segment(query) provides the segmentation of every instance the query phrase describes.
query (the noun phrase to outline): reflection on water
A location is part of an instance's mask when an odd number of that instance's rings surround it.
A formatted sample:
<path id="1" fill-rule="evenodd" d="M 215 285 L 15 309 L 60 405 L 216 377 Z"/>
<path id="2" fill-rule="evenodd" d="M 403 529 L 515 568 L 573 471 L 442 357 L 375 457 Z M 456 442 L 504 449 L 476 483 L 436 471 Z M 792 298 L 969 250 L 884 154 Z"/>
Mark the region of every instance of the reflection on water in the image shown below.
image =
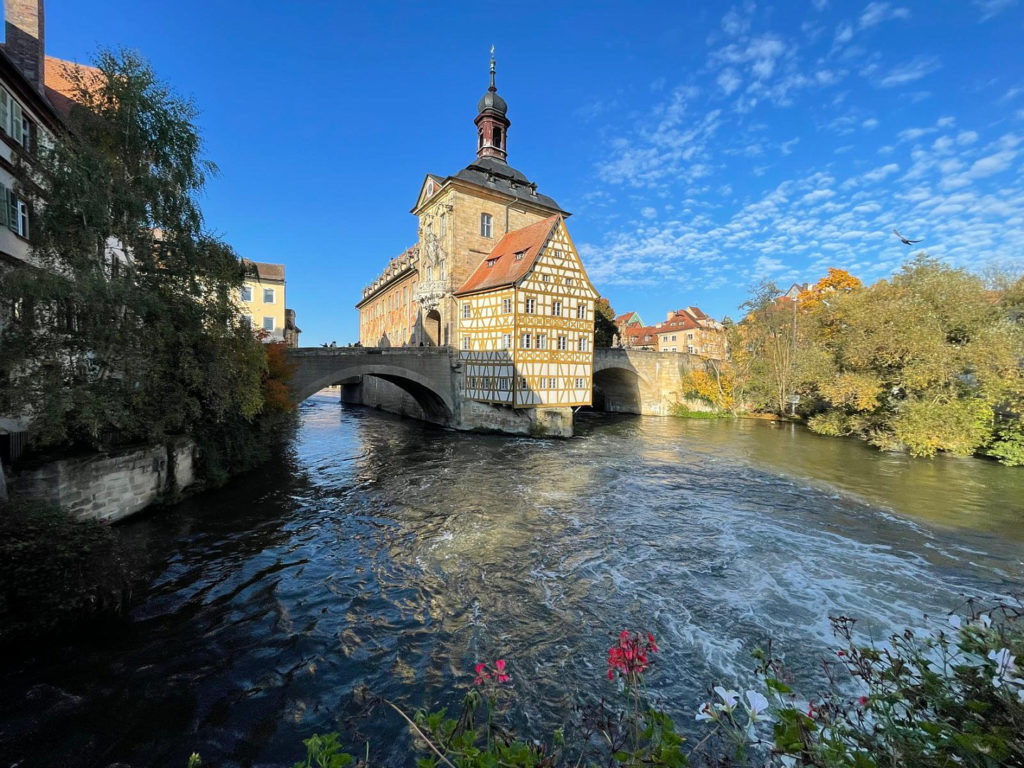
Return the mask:
<path id="1" fill-rule="evenodd" d="M 966 595 L 1001 596 L 1023 585 L 1021 531 L 1024 474 L 978 461 L 913 462 L 859 445 L 760 422 L 694 421 L 589 415 L 579 418 L 577 440 L 548 441 L 454 434 L 369 411 L 341 409 L 337 403 L 316 399 L 307 405 L 291 463 L 242 478 L 226 489 L 121 528 L 122 534 L 159 563 L 158 575 L 140 600 L 130 629 L 117 637 L 84 642 L 11 663 L 1 679 L 0 758 L 27 764 L 175 766 L 196 749 L 210 765 L 291 765 L 303 736 L 336 728 L 354 745 L 369 737 L 380 759 L 408 765 L 406 733 L 391 718 L 380 724 L 353 721 L 352 690 L 361 683 L 412 708 L 454 702 L 470 682 L 475 661 L 508 658 L 523 719 L 547 730 L 562 721 L 573 697 L 608 693 L 604 662 L 610 637 L 624 627 L 649 628 L 663 647 L 651 686 L 670 699 L 681 722 L 691 723 L 693 707 L 709 682 L 746 677 L 750 650 L 771 634 L 790 662 L 807 668 L 830 640 L 828 616 L 843 613 L 864 617 L 863 631 L 877 634 L 955 607 Z"/>

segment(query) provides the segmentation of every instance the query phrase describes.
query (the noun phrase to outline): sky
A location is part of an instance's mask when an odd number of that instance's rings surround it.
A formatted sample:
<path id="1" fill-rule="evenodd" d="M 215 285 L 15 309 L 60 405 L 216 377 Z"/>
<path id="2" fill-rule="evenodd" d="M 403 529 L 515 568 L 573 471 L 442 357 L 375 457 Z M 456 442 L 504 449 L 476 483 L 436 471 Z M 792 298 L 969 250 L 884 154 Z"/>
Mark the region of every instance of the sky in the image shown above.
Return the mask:
<path id="1" fill-rule="evenodd" d="M 714 317 L 734 316 L 754 284 L 771 279 L 781 286 L 819 279 L 834 265 L 869 282 L 886 277 L 920 249 L 963 268 L 1024 268 L 1024 0 L 705 2 L 387 3 L 158 0 L 51 0 L 46 5 L 46 48 L 49 55 L 87 63 L 100 47 L 136 49 L 176 92 L 196 102 L 206 157 L 220 168 L 201 198 L 207 227 L 248 259 L 286 264 L 288 306 L 296 310 L 303 346 L 357 341 L 360 290 L 416 238 L 416 219 L 409 213 L 426 173 L 451 176 L 474 159 L 476 102 L 488 86 L 489 48 L 496 48 L 498 92 L 509 104 L 508 160 L 573 215 L 567 224 L 593 283 L 619 313 L 634 310 L 652 324 L 677 307 L 696 305 Z M 923 243 L 910 249 L 898 241 L 892 229 Z"/>

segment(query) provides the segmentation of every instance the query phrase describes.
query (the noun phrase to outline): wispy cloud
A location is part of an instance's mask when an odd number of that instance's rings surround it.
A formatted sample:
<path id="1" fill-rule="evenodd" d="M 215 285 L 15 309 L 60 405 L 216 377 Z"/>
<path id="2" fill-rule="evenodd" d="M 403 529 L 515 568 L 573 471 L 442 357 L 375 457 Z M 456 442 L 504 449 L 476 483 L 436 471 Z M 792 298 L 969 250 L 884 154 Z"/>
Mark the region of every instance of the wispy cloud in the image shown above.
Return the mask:
<path id="1" fill-rule="evenodd" d="M 1017 4 L 1017 0 L 972 0 L 973 4 L 983 12 L 979 21 L 986 21 L 1001 13 Z"/>
<path id="2" fill-rule="evenodd" d="M 918 56 L 910 61 L 895 67 L 878 82 L 881 87 L 886 88 L 905 85 L 923 78 L 939 69 L 941 65 L 937 56 Z"/>

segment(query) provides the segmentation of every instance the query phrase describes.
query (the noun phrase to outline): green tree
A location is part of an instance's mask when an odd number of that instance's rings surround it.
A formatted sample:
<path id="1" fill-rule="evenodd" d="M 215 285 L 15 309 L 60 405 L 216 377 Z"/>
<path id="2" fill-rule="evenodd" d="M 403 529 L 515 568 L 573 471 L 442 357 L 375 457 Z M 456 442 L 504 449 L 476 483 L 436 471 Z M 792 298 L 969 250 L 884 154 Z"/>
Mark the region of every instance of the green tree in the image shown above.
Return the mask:
<path id="1" fill-rule="evenodd" d="M 124 439 L 152 441 L 173 433 L 193 433 L 202 426 L 237 418 L 250 419 L 262 408 L 261 378 L 266 361 L 261 347 L 241 323 L 234 299 L 242 278 L 239 262 L 231 248 L 203 232 L 197 197 L 214 166 L 202 158 L 195 106 L 172 92 L 136 53 L 101 52 L 94 69 L 70 68 L 67 75 L 74 84 L 74 105 L 66 133 L 40 145 L 38 156 L 27 163 L 22 175 L 35 181 L 18 189 L 35 211 L 31 257 L 40 267 L 16 270 L 3 276 L 0 297 L 15 308 L 15 318 L 0 334 L 0 374 L 9 384 L 0 390 L 0 412 L 29 415 L 34 442 L 39 447 L 101 445 L 112 432 Z"/>
<path id="2" fill-rule="evenodd" d="M 598 348 L 608 348 L 612 346 L 614 336 L 619 332 L 615 322 L 615 313 L 607 299 L 603 297 L 598 299 L 595 305 L 594 321 L 595 327 L 594 345 Z"/>
<path id="3" fill-rule="evenodd" d="M 811 344 L 816 364 L 809 383 L 826 405 L 827 413 L 811 420 L 810 426 L 824 432 L 858 434 L 882 448 L 908 448 L 913 455 L 930 456 L 940 451 L 966 456 L 983 447 L 992 438 L 997 408 L 1019 421 L 1024 385 L 1020 362 L 1024 349 L 1022 329 L 1010 321 L 989 293 L 980 278 L 922 255 L 907 264 L 896 274 L 869 287 L 835 297 L 817 313 L 817 324 Z"/>
<path id="4" fill-rule="evenodd" d="M 780 301 L 781 292 L 771 281 L 762 283 L 753 290 L 749 299 L 740 307 L 747 312 L 744 321 L 728 330 L 730 347 L 737 369 L 744 372 L 741 377 L 744 394 L 748 407 L 755 409 L 767 408 L 781 414 L 785 412 L 788 397 L 794 393 L 796 380 L 796 339 L 794 333 L 796 326 L 795 303 L 788 301 Z"/>

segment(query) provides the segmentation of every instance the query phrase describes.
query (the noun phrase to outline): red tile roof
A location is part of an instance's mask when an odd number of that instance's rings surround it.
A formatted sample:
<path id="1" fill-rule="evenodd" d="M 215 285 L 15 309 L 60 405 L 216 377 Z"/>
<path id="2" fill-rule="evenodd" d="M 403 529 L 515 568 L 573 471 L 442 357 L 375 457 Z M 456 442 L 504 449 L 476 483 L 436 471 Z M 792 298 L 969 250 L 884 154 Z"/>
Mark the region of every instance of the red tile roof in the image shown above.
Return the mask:
<path id="1" fill-rule="evenodd" d="M 71 109 L 77 98 L 77 86 L 74 74 L 80 75 L 84 84 L 89 85 L 90 81 L 100 79 L 100 70 L 94 67 L 64 60 L 46 55 L 44 66 L 44 76 L 46 95 L 48 99 L 61 116 L 66 119 L 70 114 Z"/>
<path id="2" fill-rule="evenodd" d="M 461 295 L 489 290 L 512 285 L 527 275 L 553 231 L 561 219 L 556 215 L 506 234 L 454 295 Z M 516 253 L 521 253 L 523 257 L 516 259 Z"/>

